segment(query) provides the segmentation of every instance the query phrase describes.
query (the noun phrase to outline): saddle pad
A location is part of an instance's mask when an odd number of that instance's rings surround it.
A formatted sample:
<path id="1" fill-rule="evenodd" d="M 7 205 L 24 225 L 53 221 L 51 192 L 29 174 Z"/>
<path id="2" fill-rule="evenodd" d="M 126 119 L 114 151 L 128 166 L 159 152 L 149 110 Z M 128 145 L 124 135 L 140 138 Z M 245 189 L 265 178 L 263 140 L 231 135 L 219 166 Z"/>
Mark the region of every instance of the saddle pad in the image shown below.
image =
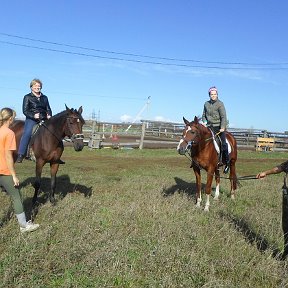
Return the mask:
<path id="1" fill-rule="evenodd" d="M 220 153 L 220 149 L 218 144 L 215 139 L 215 137 L 213 137 L 213 140 L 214 146 L 218 154 Z M 231 151 L 231 146 L 228 140 L 226 138 L 226 142 L 228 146 L 228 152 L 230 155 Z"/>

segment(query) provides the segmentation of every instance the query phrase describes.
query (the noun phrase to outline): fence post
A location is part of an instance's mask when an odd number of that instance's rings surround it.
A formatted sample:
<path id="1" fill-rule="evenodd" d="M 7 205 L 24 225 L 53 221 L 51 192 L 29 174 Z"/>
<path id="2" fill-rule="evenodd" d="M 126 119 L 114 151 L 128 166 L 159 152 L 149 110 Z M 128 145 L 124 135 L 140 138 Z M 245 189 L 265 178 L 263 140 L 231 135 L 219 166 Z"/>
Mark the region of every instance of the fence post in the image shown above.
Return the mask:
<path id="1" fill-rule="evenodd" d="M 145 129 L 146 123 L 144 122 L 142 122 L 142 129 L 140 142 L 139 147 L 139 149 L 143 149 L 144 141 L 145 133 Z"/>

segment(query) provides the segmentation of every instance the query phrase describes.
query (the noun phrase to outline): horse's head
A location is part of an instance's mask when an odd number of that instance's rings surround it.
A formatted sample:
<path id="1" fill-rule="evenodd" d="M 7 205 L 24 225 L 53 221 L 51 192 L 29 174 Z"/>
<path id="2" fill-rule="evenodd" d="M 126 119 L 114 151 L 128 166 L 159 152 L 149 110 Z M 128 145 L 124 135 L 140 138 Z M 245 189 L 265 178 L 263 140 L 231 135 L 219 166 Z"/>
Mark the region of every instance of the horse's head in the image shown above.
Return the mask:
<path id="1" fill-rule="evenodd" d="M 83 143 L 84 138 L 83 131 L 82 133 L 82 128 L 85 123 L 84 118 L 83 120 L 82 114 L 83 110 L 81 105 L 78 110 L 71 108 L 72 109 L 68 108 L 65 104 L 67 116 L 66 117 L 65 130 L 65 134 L 69 137 L 71 138 L 75 151 L 80 151 L 82 150 L 84 146 L 84 141 Z"/>
<path id="2" fill-rule="evenodd" d="M 185 124 L 185 128 L 184 128 L 182 133 L 182 137 L 177 147 L 177 150 L 179 154 L 183 155 L 193 147 L 193 146 L 198 144 L 201 139 L 200 128 L 200 124 L 198 119 L 195 115 L 194 120 L 195 121 L 190 122 L 183 117 L 183 120 Z"/>

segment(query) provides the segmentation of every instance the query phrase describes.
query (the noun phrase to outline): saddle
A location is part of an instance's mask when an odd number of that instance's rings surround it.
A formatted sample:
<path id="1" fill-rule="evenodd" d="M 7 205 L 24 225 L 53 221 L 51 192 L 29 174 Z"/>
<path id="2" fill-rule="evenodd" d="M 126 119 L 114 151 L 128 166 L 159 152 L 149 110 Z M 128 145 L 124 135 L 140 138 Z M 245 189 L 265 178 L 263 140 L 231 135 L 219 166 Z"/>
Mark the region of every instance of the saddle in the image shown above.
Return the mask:
<path id="1" fill-rule="evenodd" d="M 35 136 L 39 128 L 42 124 L 42 121 L 34 125 L 29 143 L 28 144 L 26 155 L 26 157 L 25 158 L 34 162 L 36 162 L 36 158 L 33 151 L 31 147 L 35 138 Z"/>
<path id="2" fill-rule="evenodd" d="M 215 134 L 215 132 L 211 129 L 209 128 L 210 132 L 211 131 L 214 147 L 217 153 L 218 157 L 218 162 L 219 160 L 218 166 L 222 166 L 223 165 L 222 160 L 222 149 L 221 140 L 220 136 Z M 230 142 L 229 142 L 226 137 L 226 141 L 228 148 L 228 154 L 230 154 L 232 150 Z"/>

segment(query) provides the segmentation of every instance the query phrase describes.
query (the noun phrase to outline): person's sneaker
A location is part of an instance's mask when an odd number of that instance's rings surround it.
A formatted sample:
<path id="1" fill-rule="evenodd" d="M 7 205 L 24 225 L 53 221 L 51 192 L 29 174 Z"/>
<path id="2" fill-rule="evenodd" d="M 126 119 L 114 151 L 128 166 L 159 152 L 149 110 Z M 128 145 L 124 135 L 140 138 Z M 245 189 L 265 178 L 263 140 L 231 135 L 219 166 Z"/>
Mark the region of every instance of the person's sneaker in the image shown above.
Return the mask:
<path id="1" fill-rule="evenodd" d="M 22 163 L 23 159 L 24 159 L 24 155 L 20 154 L 19 154 L 16 161 L 18 163 Z"/>
<path id="2" fill-rule="evenodd" d="M 29 220 L 27 223 L 26 227 L 20 227 L 21 234 L 22 233 L 30 232 L 34 231 L 39 228 L 40 225 L 39 224 L 35 224 L 31 222 L 33 221 Z"/>

